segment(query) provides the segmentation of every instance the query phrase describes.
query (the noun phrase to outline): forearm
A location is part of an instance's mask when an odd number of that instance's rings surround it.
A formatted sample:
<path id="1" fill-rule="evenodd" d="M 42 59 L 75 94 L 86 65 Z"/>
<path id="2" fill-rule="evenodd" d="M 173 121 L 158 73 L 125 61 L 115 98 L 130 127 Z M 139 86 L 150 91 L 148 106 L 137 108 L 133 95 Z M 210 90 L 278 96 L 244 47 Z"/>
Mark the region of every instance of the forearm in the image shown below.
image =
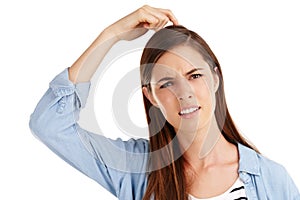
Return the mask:
<path id="1" fill-rule="evenodd" d="M 156 30 L 156 31 L 164 27 L 167 23 L 169 21 L 173 22 L 176 26 L 178 22 L 173 14 L 170 10 L 155 8 L 145 5 L 106 28 L 94 41 L 86 50 L 75 62 L 69 69 L 69 75 L 70 79 L 73 83 L 84 82 L 89 82 L 96 70 L 99 65 L 112 46 L 119 40 L 132 40 L 139 37 L 147 32 L 149 29 Z"/>
<path id="2" fill-rule="evenodd" d="M 101 33 L 85 51 L 74 63 L 69 69 L 69 78 L 73 83 L 86 82 L 90 81 L 93 75 L 96 71 L 101 62 L 105 56 L 114 44 L 118 41 L 118 37 L 115 36 L 112 32 L 110 28 L 111 27 L 108 27 Z"/>

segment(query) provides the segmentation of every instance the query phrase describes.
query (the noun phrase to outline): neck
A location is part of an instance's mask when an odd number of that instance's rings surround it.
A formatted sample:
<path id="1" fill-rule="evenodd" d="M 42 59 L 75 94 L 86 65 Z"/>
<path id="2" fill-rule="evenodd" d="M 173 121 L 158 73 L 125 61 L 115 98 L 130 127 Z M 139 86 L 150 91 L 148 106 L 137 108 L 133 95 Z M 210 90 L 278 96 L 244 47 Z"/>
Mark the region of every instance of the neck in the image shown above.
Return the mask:
<path id="1" fill-rule="evenodd" d="M 212 165 L 238 161 L 238 152 L 236 146 L 228 142 L 223 136 L 219 129 L 215 118 L 213 118 L 210 123 L 206 126 L 198 130 L 197 130 L 195 134 L 179 134 L 179 141 L 182 148 L 184 152 L 184 156 L 188 163 L 196 167 L 207 167 Z"/>

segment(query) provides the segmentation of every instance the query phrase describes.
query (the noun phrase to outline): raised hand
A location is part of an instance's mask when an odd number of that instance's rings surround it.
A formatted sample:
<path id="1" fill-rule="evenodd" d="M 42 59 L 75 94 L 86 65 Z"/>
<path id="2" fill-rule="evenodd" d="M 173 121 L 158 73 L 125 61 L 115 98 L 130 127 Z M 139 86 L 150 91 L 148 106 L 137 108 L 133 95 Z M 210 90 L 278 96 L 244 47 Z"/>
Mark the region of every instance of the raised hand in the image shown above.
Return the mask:
<path id="1" fill-rule="evenodd" d="M 174 25 L 178 25 L 178 22 L 172 11 L 166 9 L 156 8 L 145 5 L 121 19 L 116 22 L 106 29 L 113 34 L 121 40 L 132 40 L 144 34 L 149 30 L 154 30 L 156 31 L 164 27 L 168 22 L 172 22 Z"/>
<path id="2" fill-rule="evenodd" d="M 73 83 L 89 81 L 95 72 L 104 57 L 113 45 L 120 40 L 132 40 L 141 36 L 149 30 L 157 30 L 161 29 L 169 22 L 173 23 L 174 25 L 178 25 L 178 22 L 174 15 L 170 10 L 166 9 L 156 8 L 145 5 L 114 23 L 103 30 L 103 31 L 94 41 L 73 64 L 69 69 L 69 78 Z"/>

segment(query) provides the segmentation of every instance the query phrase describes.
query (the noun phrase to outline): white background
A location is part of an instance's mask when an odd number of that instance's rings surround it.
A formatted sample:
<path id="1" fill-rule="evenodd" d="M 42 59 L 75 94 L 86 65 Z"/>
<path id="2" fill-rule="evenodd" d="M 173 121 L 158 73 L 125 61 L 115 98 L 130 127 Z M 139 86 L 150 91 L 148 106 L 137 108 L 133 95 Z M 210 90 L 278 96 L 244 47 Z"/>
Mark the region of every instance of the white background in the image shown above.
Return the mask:
<path id="1" fill-rule="evenodd" d="M 31 0 L 23 1 L 12 0 L 0 2 L 0 11 L 1 29 L 0 33 L 1 77 L 1 96 L 0 181 L 1 186 L 0 199 L 99 199 L 116 199 L 99 185 L 75 170 L 51 152 L 32 135 L 28 127 L 29 117 L 38 101 L 46 90 L 51 79 L 66 67 L 70 66 L 101 31 L 105 27 L 144 4 L 171 9 L 175 14 L 181 24 L 199 33 L 208 43 L 220 61 L 224 74 L 226 94 L 229 108 L 236 123 L 241 130 L 260 150 L 266 156 L 284 165 L 290 173 L 297 185 L 300 186 L 299 140 L 300 86 L 299 71 L 299 55 L 300 37 L 299 25 L 300 13 L 297 1 L 191 1 L 185 0 L 178 3 L 174 1 L 120 1 L 110 0 L 103 3 L 99 0 L 64 1 L 60 0 L 44 1 Z M 138 113 L 142 113 L 141 102 L 136 102 Z M 101 96 L 111 98 L 102 89 Z M 141 101 L 138 95 L 130 102 Z M 134 56 L 134 62 L 138 64 L 139 56 Z M 125 61 L 121 67 L 127 68 Z M 105 113 L 109 117 L 111 113 Z"/>

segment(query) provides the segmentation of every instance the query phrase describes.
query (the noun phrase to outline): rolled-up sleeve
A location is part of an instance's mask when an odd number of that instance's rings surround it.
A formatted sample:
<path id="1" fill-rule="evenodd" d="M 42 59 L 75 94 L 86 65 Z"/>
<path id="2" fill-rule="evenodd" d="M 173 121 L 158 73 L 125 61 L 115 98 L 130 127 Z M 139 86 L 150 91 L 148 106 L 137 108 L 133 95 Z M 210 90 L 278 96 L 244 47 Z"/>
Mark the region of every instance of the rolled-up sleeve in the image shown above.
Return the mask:
<path id="1" fill-rule="evenodd" d="M 126 168 L 129 163 L 140 170 L 146 167 L 147 160 L 144 154 L 148 151 L 147 141 L 141 140 L 131 140 L 125 142 L 121 140 L 111 140 L 101 135 L 92 133 L 85 130 L 80 127 L 77 122 L 79 118 L 80 110 L 85 107 L 90 88 L 90 82 L 74 84 L 69 80 L 67 68 L 52 80 L 49 88 L 38 103 L 34 111 L 31 115 L 29 125 L 32 133 L 55 153 L 71 165 L 89 177 L 96 181 L 109 191 L 116 196 L 122 195 L 123 192 L 133 195 L 131 191 L 121 191 L 122 183 L 138 188 L 142 191 L 145 184 L 145 175 L 140 176 L 134 175 L 128 178 L 128 183 L 124 183 L 126 180 L 125 176 L 129 174 L 130 167 Z M 140 155 L 137 162 L 133 154 L 127 152 L 134 152 Z"/>

